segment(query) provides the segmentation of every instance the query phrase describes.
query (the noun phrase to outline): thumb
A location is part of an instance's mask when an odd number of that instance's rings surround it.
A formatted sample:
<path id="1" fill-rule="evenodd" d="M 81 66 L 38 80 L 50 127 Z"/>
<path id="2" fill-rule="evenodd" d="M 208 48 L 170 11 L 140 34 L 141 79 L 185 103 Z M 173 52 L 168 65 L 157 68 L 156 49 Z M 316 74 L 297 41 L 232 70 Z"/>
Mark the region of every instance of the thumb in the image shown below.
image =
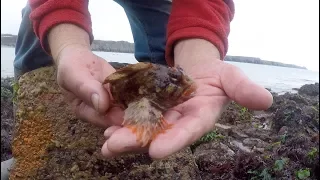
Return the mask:
<path id="1" fill-rule="evenodd" d="M 269 108 L 272 104 L 273 98 L 270 92 L 263 87 L 257 84 L 252 81 L 238 68 L 230 64 L 223 63 L 225 67 L 223 67 L 220 75 L 221 79 L 222 86 L 226 94 L 232 99 L 239 104 L 253 110 L 264 110 Z"/>
<path id="2" fill-rule="evenodd" d="M 70 67 L 62 67 L 58 69 L 58 82 L 61 87 L 66 90 L 74 94 L 78 98 L 83 101 L 88 105 L 94 108 L 97 112 L 103 113 L 107 111 L 110 106 L 110 97 L 108 92 L 99 80 L 94 77 L 88 68 L 80 65 L 74 65 Z M 103 72 L 100 73 L 104 74 Z"/>

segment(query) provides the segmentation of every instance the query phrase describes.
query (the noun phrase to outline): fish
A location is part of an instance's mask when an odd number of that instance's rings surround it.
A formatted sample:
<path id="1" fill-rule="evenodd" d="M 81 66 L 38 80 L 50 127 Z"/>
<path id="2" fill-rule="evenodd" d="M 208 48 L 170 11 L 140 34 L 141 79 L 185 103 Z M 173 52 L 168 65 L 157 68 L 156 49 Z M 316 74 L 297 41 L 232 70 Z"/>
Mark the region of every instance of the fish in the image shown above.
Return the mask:
<path id="1" fill-rule="evenodd" d="M 184 71 L 180 66 L 175 67 L 171 67 L 163 65 L 146 62 L 140 62 L 135 64 L 130 64 L 119 69 L 115 72 L 105 78 L 103 85 L 110 83 L 110 89 L 113 100 L 113 103 L 118 105 L 124 109 L 123 126 L 131 130 L 137 137 L 137 141 L 142 147 L 146 146 L 160 134 L 165 132 L 174 125 L 169 123 L 164 118 L 163 114 L 168 110 L 194 97 L 197 88 L 193 79 L 188 75 Z"/>

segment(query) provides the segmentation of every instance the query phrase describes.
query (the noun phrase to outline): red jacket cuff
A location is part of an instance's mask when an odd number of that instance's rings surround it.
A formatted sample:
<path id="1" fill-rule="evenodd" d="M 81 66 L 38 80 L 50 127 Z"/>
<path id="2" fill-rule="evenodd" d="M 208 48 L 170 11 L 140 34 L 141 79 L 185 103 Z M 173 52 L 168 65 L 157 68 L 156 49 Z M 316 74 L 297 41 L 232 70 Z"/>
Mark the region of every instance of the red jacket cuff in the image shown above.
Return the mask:
<path id="1" fill-rule="evenodd" d="M 59 24 L 64 23 L 70 23 L 78 26 L 86 31 L 89 35 L 91 44 L 94 38 L 93 37 L 91 25 L 91 21 L 90 17 L 86 16 L 83 14 L 77 11 L 70 9 L 58 9 L 49 13 L 44 16 L 39 20 L 37 19 L 33 19 L 33 28 L 40 41 L 42 47 L 46 52 L 50 54 L 50 51 L 48 47 L 47 38 L 47 34 L 50 29 Z M 32 18 L 32 13 L 30 16 L 31 20 Z"/>

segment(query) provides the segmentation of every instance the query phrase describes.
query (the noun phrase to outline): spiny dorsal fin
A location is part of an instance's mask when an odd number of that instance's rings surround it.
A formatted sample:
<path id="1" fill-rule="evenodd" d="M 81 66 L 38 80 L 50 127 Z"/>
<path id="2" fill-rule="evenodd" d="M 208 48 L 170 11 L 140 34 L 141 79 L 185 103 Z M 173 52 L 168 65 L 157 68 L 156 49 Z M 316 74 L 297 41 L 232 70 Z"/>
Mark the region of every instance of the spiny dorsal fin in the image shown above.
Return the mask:
<path id="1" fill-rule="evenodd" d="M 138 62 L 140 63 L 132 64 L 131 64 L 119 69 L 115 72 L 107 77 L 104 81 L 103 84 L 115 82 L 114 81 L 120 80 L 129 76 L 139 71 L 153 67 L 151 63 L 142 62 Z"/>

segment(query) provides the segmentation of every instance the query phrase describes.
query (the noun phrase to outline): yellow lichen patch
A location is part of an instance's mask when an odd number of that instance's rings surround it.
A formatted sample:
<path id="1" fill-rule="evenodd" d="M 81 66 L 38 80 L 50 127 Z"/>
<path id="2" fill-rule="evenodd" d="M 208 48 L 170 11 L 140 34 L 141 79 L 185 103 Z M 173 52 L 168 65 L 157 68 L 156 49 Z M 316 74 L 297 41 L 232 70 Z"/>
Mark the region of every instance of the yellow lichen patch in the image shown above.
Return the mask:
<path id="1" fill-rule="evenodd" d="M 41 158 L 45 155 L 47 146 L 49 145 L 53 138 L 53 134 L 51 130 L 51 124 L 45 119 L 38 114 L 31 119 L 25 119 L 20 122 L 19 128 L 16 136 L 13 141 L 12 151 L 15 158 L 16 158 L 16 162 L 14 168 L 10 174 L 10 180 L 19 179 L 24 179 L 28 176 L 35 174 L 37 169 L 39 169 L 46 162 Z"/>

